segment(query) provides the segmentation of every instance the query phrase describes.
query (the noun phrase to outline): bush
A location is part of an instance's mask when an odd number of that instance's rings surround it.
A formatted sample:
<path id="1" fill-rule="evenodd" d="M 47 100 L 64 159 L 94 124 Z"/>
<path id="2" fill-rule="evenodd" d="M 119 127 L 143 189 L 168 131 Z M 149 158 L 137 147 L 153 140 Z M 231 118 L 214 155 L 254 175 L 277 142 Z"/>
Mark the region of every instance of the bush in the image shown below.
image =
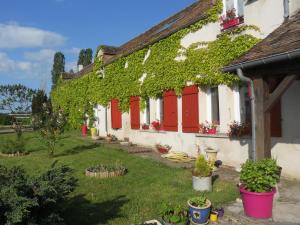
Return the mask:
<path id="1" fill-rule="evenodd" d="M 64 224 L 63 220 L 60 215 L 61 211 L 61 203 L 65 201 L 68 194 L 74 190 L 77 181 L 71 175 L 71 169 L 65 166 L 51 168 L 43 174 L 37 177 L 29 177 L 21 167 L 14 167 L 10 169 L 0 165 L 0 225 L 42 225 L 60 225 Z"/>
<path id="2" fill-rule="evenodd" d="M 26 151 L 25 145 L 26 143 L 24 138 L 22 137 L 18 138 L 11 140 L 7 140 L 5 144 L 3 146 L 1 150 L 2 153 L 7 154 L 25 153 Z"/>
<path id="3" fill-rule="evenodd" d="M 196 160 L 195 163 L 195 167 L 193 171 L 193 175 L 196 176 L 203 177 L 207 177 L 211 176 L 211 175 L 213 171 L 213 164 L 211 162 L 207 161 L 203 155 L 199 155 Z"/>
<path id="4" fill-rule="evenodd" d="M 0 125 L 11 125 L 12 123 L 13 117 L 7 114 L 0 113 Z"/>
<path id="5" fill-rule="evenodd" d="M 278 166 L 277 165 L 276 160 L 272 159 L 262 159 L 264 160 L 256 161 L 252 161 L 248 160 L 247 162 L 242 165 L 242 168 L 240 176 L 240 180 L 245 189 L 251 192 L 268 192 L 272 191 L 272 188 L 279 182 L 280 176 L 280 170 Z"/>

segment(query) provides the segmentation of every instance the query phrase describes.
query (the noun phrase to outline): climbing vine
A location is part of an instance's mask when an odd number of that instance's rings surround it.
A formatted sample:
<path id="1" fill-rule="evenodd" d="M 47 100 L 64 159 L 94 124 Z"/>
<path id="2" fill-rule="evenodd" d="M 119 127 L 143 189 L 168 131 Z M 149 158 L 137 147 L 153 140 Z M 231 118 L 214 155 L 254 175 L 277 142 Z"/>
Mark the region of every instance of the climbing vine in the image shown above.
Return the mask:
<path id="1" fill-rule="evenodd" d="M 95 59 L 93 72 L 80 78 L 69 81 L 60 81 L 59 85 L 52 93 L 52 100 L 55 108 L 61 107 L 69 112 L 70 122 L 73 127 L 78 126 L 78 120 L 84 111 L 92 111 L 92 105 L 98 103 L 105 106 L 111 99 L 116 98 L 120 100 L 120 108 L 124 111 L 128 111 L 130 96 L 140 96 L 144 99 L 149 98 L 156 98 L 160 96 L 164 90 L 174 89 L 179 96 L 187 81 L 190 81 L 200 86 L 209 86 L 223 84 L 231 86 L 239 81 L 238 77 L 232 74 L 222 72 L 221 68 L 253 47 L 259 40 L 251 35 L 244 33 L 244 31 L 252 29 L 257 30 L 256 26 L 243 25 L 229 31 L 221 33 L 216 40 L 209 42 L 195 43 L 186 49 L 181 46 L 181 39 L 190 33 L 198 30 L 209 23 L 217 22 L 222 9 L 222 1 L 219 0 L 206 14 L 204 18 L 187 28 L 181 30 L 164 39 L 163 39 L 148 47 L 123 57 L 117 59 L 102 70 L 102 61 L 100 57 Z M 150 50 L 150 55 L 145 61 L 145 56 Z M 178 57 L 185 60 L 176 60 Z"/>

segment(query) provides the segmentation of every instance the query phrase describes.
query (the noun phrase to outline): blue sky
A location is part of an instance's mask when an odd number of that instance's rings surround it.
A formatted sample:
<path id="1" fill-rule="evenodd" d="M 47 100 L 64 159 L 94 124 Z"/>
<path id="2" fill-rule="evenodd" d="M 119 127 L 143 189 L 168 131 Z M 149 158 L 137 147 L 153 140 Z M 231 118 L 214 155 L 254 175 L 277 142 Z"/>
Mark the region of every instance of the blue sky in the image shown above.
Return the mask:
<path id="1" fill-rule="evenodd" d="M 159 22 L 184 8 L 197 0 L 84 0 L 1 0 L 0 17 L 0 76 L 1 80 L 0 84 L 6 84 L 21 83 L 34 88 L 43 88 L 47 87 L 48 92 L 51 85 L 51 71 L 54 53 L 57 51 L 62 51 L 66 58 L 66 70 L 73 68 L 76 64 L 79 52 L 81 48 L 92 48 L 94 52 L 96 48 L 99 44 L 105 44 L 118 46 L 148 29 Z"/>

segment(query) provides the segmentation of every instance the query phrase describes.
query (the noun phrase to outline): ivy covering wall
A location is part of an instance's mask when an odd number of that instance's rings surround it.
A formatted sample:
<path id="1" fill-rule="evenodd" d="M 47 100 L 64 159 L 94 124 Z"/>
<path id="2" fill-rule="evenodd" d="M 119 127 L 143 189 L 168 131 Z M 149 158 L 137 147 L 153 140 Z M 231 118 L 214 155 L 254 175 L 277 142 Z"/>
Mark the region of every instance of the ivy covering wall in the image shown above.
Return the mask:
<path id="1" fill-rule="evenodd" d="M 258 30 L 255 26 L 243 25 L 230 31 L 221 33 L 215 41 L 204 43 L 198 43 L 194 44 L 187 49 L 183 48 L 180 43 L 182 38 L 188 34 L 196 31 L 209 23 L 217 22 L 222 11 L 222 1 L 219 0 L 211 9 L 207 11 L 206 17 L 188 28 L 183 29 L 172 35 L 144 49 L 135 52 L 125 57 L 121 57 L 105 67 L 103 77 L 100 77 L 102 73 L 100 71 L 102 64 L 100 58 L 96 58 L 92 72 L 80 78 L 68 81 L 60 81 L 55 90 L 53 90 L 51 95 L 54 108 L 63 108 L 69 115 L 69 122 L 74 127 L 80 126 L 80 120 L 84 112 L 91 115 L 92 113 L 92 106 L 96 104 L 107 105 L 113 97 L 120 100 L 120 106 L 123 111 L 129 111 L 129 102 L 130 96 L 140 96 L 144 99 L 149 97 L 156 98 L 160 96 L 164 90 L 174 89 L 179 96 L 187 81 L 191 81 L 200 86 L 210 86 L 224 84 L 230 86 L 238 82 L 238 77 L 232 74 L 221 72 L 222 67 L 241 55 L 247 51 L 259 41 L 256 37 L 244 33 L 245 30 L 253 29 Z M 181 55 L 187 59 L 179 61 L 174 59 Z M 150 50 L 150 55 L 144 63 L 145 55 Z"/>

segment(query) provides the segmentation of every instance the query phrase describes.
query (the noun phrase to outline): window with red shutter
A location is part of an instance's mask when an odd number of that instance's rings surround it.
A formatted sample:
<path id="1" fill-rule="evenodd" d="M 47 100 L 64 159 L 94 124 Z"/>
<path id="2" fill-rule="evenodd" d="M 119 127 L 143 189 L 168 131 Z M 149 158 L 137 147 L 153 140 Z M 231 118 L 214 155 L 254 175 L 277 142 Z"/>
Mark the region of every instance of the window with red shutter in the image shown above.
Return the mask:
<path id="1" fill-rule="evenodd" d="M 282 132 L 281 113 L 281 100 L 279 100 L 272 108 L 270 111 L 270 118 L 271 132 L 271 136 L 274 137 L 282 137 Z M 274 91 L 281 81 L 280 79 L 274 80 L 276 79 L 271 79 L 268 81 L 269 85 L 270 93 L 271 93 Z"/>
<path id="2" fill-rule="evenodd" d="M 164 111 L 163 120 L 163 129 L 167 131 L 178 131 L 178 120 L 177 101 L 177 97 L 175 91 L 165 91 L 163 97 L 163 113 Z"/>
<path id="3" fill-rule="evenodd" d="M 138 97 L 131 97 L 130 100 L 130 111 L 131 125 L 131 129 L 140 129 L 140 98 Z"/>
<path id="4" fill-rule="evenodd" d="M 116 99 L 112 99 L 111 102 L 111 125 L 113 129 L 118 129 L 122 128 L 122 113 L 119 109 L 119 101 Z"/>
<path id="5" fill-rule="evenodd" d="M 199 119 L 198 92 L 198 88 L 199 87 L 195 86 L 184 87 L 182 94 L 182 128 L 183 132 L 189 133 L 198 132 L 199 130 Z"/>

